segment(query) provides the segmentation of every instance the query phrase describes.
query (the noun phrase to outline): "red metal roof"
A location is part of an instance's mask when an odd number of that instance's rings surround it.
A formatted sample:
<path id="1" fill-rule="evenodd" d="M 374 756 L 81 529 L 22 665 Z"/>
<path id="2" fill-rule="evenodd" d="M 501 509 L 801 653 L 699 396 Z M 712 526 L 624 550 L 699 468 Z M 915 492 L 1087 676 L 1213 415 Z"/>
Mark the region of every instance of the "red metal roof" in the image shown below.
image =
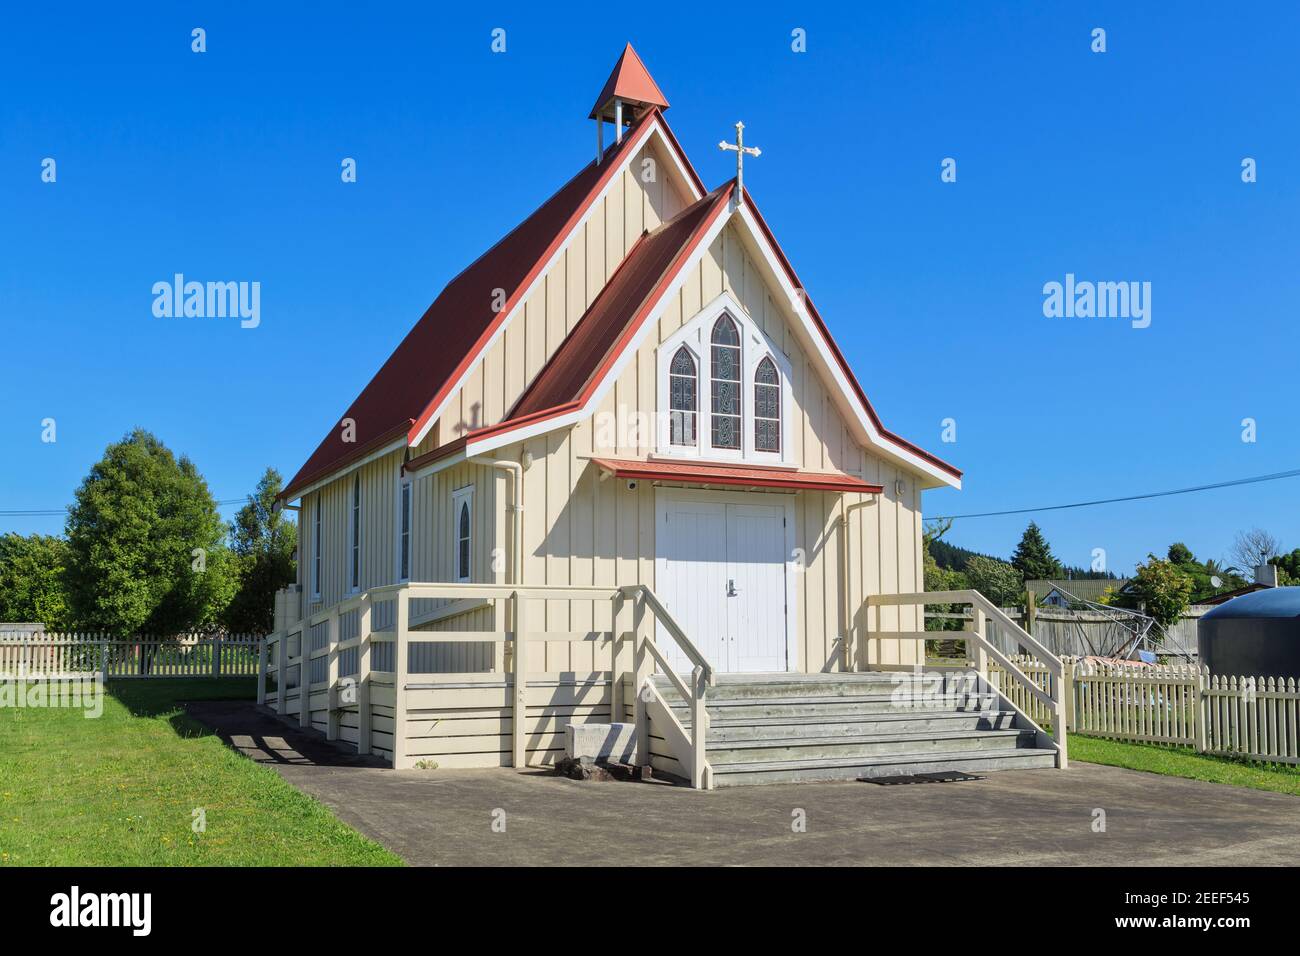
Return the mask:
<path id="1" fill-rule="evenodd" d="M 614 361 L 651 311 L 660 288 L 672 278 L 719 214 L 726 208 L 734 184 L 730 181 L 649 233 L 644 233 L 563 342 L 516 403 L 501 427 L 515 427 L 523 419 L 585 400 L 607 366 Z"/>
<path id="2" fill-rule="evenodd" d="M 455 278 L 444 289 L 339 420 L 350 418 L 355 424 L 355 442 L 343 442 L 343 429 L 335 424 L 283 491 L 282 499 L 292 498 L 305 486 L 373 450 L 376 442 L 399 428 L 416 432 L 463 370 L 469 366 L 534 278 L 601 190 L 627 151 L 638 149 L 658 112 L 652 110 L 624 135 L 622 142 L 609 148 L 600 164 L 590 163 L 525 220 Z M 497 288 L 505 291 L 506 306 L 495 311 Z"/>
<path id="3" fill-rule="evenodd" d="M 599 468 L 617 478 L 699 484 L 815 490 L 845 493 L 882 493 L 882 487 L 843 473 L 823 473 L 798 470 L 683 462 L 627 460 L 592 458 L 592 462 Z"/>
<path id="4" fill-rule="evenodd" d="M 627 43 L 607 81 L 592 109 L 589 118 L 595 119 L 603 108 L 614 98 L 643 103 L 663 110 L 668 108 L 669 104 L 631 45 Z"/>

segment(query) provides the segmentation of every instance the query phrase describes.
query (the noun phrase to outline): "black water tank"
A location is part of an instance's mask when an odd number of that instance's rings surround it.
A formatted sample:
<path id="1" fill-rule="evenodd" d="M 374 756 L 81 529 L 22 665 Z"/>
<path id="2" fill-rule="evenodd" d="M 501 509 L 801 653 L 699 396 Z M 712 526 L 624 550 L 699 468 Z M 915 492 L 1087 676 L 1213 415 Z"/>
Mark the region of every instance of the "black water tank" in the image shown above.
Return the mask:
<path id="1" fill-rule="evenodd" d="M 1289 677 L 1300 679 L 1300 587 L 1279 587 L 1253 592 L 1230 600 L 1201 616 L 1198 626 L 1198 644 L 1200 661 L 1214 674 L 1238 676 Z"/>

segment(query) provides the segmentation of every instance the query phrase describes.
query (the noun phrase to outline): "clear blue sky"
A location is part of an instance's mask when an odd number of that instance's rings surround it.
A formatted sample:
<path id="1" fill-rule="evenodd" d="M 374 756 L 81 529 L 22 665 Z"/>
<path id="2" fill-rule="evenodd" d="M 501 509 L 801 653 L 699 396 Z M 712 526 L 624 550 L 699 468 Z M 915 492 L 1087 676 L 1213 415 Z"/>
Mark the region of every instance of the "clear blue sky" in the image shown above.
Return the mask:
<path id="1" fill-rule="evenodd" d="M 218 499 L 245 495 L 269 463 L 291 475 L 445 283 L 589 160 L 595 136 L 586 115 L 624 42 L 631 39 L 673 105 L 667 117 L 710 187 L 735 169 L 715 145 L 739 118 L 764 155 L 749 164 L 747 182 L 888 426 L 966 469 L 966 490 L 927 493 L 927 513 L 986 511 L 1150 491 L 1300 467 L 1295 411 L 1300 238 L 1300 17 L 1294 5 L 1211 6 L 1035 3 L 853 5 L 806 14 L 799 6 L 603 5 L 599 17 L 489 5 L 455 8 L 356 4 L 158 4 L 10 7 L 0 27 L 0 288 L 5 384 L 0 427 L 0 510 L 62 508 L 105 444 L 142 425 L 197 462 Z M 1179 538 L 1201 556 L 1224 556 L 1236 530 L 1257 525 L 1300 547 L 1299 480 L 1038 517 L 1060 557 L 1081 565 L 1101 546 L 1117 572 Z M 261 281 L 261 327 L 243 331 L 234 320 L 153 318 L 151 285 L 179 271 L 194 279 Z M 1041 286 L 1070 272 L 1082 279 L 1152 282 L 1152 326 L 1138 331 L 1121 319 L 1045 319 Z M 959 521 L 949 540 L 998 555 L 1011 552 L 1027 517 Z M 0 518 L 0 530 L 58 532 L 61 518 Z M 342 157 L 357 158 L 359 183 L 340 183 Z M 207 29 L 208 53 L 190 52 L 190 29 Z M 489 52 L 492 28 L 507 29 L 507 54 Z M 942 158 L 958 160 L 958 182 L 940 183 Z M 1255 157 L 1260 181 L 1243 185 L 1240 162 Z M 57 184 L 40 182 L 42 158 L 57 159 Z M 792 28 L 806 28 L 808 53 L 790 52 Z M 39 441 L 44 417 L 57 419 L 58 443 Z M 1242 418 L 1258 419 L 1258 442 L 1241 442 Z M 1090 52 L 1090 31 L 1106 28 L 1108 52 Z M 939 441 L 943 418 L 957 419 L 957 443 Z"/>

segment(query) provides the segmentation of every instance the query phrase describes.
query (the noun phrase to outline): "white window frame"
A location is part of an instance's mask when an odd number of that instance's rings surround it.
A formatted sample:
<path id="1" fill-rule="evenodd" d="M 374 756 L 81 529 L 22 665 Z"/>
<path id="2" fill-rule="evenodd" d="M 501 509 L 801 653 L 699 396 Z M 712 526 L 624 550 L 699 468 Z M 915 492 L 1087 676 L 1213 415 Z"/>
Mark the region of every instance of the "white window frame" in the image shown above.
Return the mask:
<path id="1" fill-rule="evenodd" d="M 657 377 L 656 456 L 728 463 L 740 461 L 791 467 L 795 465 L 790 441 L 793 400 L 792 364 L 779 345 L 762 330 L 730 293 L 723 292 L 656 348 Z M 741 449 L 718 449 L 711 445 L 712 427 L 711 349 L 713 325 L 724 312 L 735 322 L 741 337 Z M 672 358 L 684 345 L 696 361 L 698 375 L 697 390 L 696 444 L 692 445 L 673 444 L 671 440 L 670 389 L 669 377 Z M 777 370 L 780 387 L 780 450 L 774 453 L 756 450 L 754 437 L 754 374 L 761 361 L 770 356 Z"/>
<path id="2" fill-rule="evenodd" d="M 347 549 L 345 553 L 345 578 L 348 593 L 359 593 L 361 589 L 362 568 L 361 543 L 361 490 L 360 472 L 354 474 L 351 488 L 348 494 L 347 519 Z M 355 581 L 352 575 L 355 569 Z"/>
<path id="3" fill-rule="evenodd" d="M 470 485 L 452 491 L 452 514 L 451 527 L 452 549 L 452 580 L 456 583 L 471 583 L 473 576 L 475 551 L 474 542 L 474 486 Z M 466 573 L 462 576 L 460 565 L 460 516 L 463 504 L 467 504 L 469 511 L 469 523 L 468 552 Z"/>
<path id="4" fill-rule="evenodd" d="M 315 599 L 320 599 L 321 595 L 322 547 L 321 540 L 322 514 L 321 494 L 318 490 L 314 498 L 312 533 L 311 595 Z"/>
<path id="5" fill-rule="evenodd" d="M 395 578 L 398 583 L 409 582 L 413 559 L 414 509 L 415 499 L 412 479 L 408 476 L 402 476 L 399 469 L 397 488 L 394 532 L 395 548 Z M 403 497 L 407 499 L 405 542 L 406 554 L 406 575 L 402 575 L 403 555 Z"/>

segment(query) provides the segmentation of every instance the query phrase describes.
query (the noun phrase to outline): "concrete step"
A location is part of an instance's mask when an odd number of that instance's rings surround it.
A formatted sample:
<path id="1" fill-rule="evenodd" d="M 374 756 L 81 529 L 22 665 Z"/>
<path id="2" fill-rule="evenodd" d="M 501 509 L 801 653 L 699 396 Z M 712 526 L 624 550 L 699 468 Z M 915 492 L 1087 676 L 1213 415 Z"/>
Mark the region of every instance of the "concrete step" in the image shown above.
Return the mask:
<path id="1" fill-rule="evenodd" d="M 713 780 L 715 787 L 802 782 L 853 780 L 866 776 L 874 777 L 937 772 L 948 770 L 976 773 L 1018 769 L 1046 769 L 1056 767 L 1056 754 L 1050 749 L 1022 748 L 1011 750 L 989 751 L 937 752 L 885 755 L 871 759 L 851 758 L 834 758 L 818 760 L 771 761 L 714 765 Z"/>
<path id="2" fill-rule="evenodd" d="M 893 714 L 860 714 L 742 718 L 722 717 L 712 721 L 709 730 L 709 743 L 721 746 L 733 741 L 805 737 L 868 736 L 877 734 L 1014 729 L 1016 716 L 1014 711 L 918 711 Z"/>
<path id="3" fill-rule="evenodd" d="M 965 712 L 984 710 L 997 706 L 997 699 L 992 694 L 956 694 L 919 696 L 908 694 L 877 693 L 837 697 L 776 697 L 756 699 L 720 699 L 706 696 L 706 707 L 711 720 L 735 718 L 840 716 L 944 711 Z M 685 725 L 688 718 L 688 708 L 683 701 L 669 699 L 670 708 Z"/>
<path id="4" fill-rule="evenodd" d="M 708 761 L 715 767 L 762 762 L 813 762 L 824 759 L 855 758 L 869 759 L 885 755 L 1003 751 L 1032 746 L 1035 738 L 1034 731 L 1004 730 L 975 730 L 845 736 L 798 737 L 726 742 L 716 746 L 710 741 L 707 750 Z"/>
<path id="5" fill-rule="evenodd" d="M 909 672 L 870 672 L 858 674 L 796 675 L 792 674 L 753 676 L 719 675 L 718 683 L 707 691 L 707 697 L 710 701 L 800 698 L 804 699 L 850 697 L 898 693 L 957 693 L 974 691 L 975 687 L 970 677 L 964 674 L 916 674 Z M 679 695 L 667 677 L 657 674 L 654 679 L 661 694 L 667 699 L 676 699 Z"/>

